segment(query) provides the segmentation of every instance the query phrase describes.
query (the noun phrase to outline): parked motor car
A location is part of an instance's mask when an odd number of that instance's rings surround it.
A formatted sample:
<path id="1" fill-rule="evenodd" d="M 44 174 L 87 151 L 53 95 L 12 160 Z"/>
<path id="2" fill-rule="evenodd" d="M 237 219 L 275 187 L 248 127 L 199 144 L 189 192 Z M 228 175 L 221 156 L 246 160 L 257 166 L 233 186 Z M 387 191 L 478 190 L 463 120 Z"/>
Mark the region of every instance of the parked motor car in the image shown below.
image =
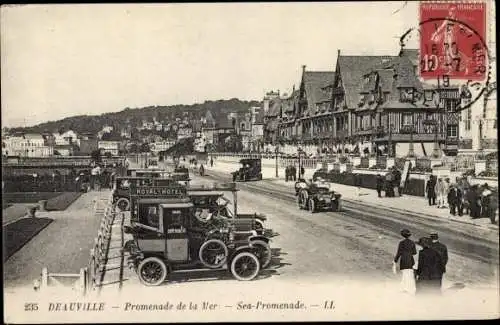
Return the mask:
<path id="1" fill-rule="evenodd" d="M 297 202 L 300 209 L 306 209 L 313 213 L 322 210 L 341 211 L 341 194 L 334 191 L 331 187 L 330 183 L 324 182 L 321 178 L 317 178 L 316 181 L 300 179 L 295 183 L 295 193 L 297 198 Z"/>
<path id="2" fill-rule="evenodd" d="M 236 171 L 232 172 L 232 177 L 233 181 L 244 181 L 242 182 L 253 180 L 262 180 L 261 159 L 259 158 L 246 158 L 240 160 L 241 167 Z"/>
<path id="3" fill-rule="evenodd" d="M 135 269 L 141 283 L 147 286 L 158 286 L 165 282 L 171 272 L 178 270 L 218 269 L 222 270 L 226 267 L 236 279 L 244 281 L 252 280 L 258 275 L 261 268 L 261 264 L 257 255 L 260 248 L 253 244 L 251 235 L 242 240 L 235 240 L 235 231 L 233 227 L 223 222 L 211 222 L 212 228 L 199 226 L 201 216 L 197 217 L 193 211 L 195 207 L 188 196 L 183 198 L 133 198 L 133 203 L 136 207 L 137 214 L 133 216 L 131 226 L 125 226 L 125 232 L 133 235 L 133 240 L 127 242 L 124 249 L 130 253 L 129 262 Z M 214 230 L 223 235 L 216 237 L 212 236 Z"/>

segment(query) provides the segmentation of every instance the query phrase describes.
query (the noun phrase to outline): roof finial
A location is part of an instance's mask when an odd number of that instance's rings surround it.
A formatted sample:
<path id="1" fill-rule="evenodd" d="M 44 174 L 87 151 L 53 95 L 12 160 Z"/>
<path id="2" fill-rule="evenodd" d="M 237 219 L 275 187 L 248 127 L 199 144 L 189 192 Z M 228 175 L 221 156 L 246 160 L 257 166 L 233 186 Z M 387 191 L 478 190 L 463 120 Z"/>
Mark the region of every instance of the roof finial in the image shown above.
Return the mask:
<path id="1" fill-rule="evenodd" d="M 304 74 L 306 67 L 306 65 L 302 65 L 302 71 Z"/>

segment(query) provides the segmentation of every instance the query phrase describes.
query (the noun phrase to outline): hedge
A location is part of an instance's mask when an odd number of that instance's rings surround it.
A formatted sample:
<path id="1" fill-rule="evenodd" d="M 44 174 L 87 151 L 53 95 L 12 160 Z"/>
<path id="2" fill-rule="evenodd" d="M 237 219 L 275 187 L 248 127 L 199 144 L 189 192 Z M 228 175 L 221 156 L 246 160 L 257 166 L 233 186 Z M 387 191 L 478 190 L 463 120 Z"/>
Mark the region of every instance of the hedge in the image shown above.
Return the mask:
<path id="1" fill-rule="evenodd" d="M 358 179 L 360 186 L 361 187 L 375 190 L 377 182 L 377 175 L 373 174 L 360 174 L 344 172 L 345 173 L 341 173 L 334 171 L 326 172 L 321 170 L 314 172 L 313 179 L 320 177 L 324 179 L 329 182 L 341 184 L 351 186 L 356 186 L 356 181 L 355 176 L 357 175 L 361 176 Z M 416 196 L 424 196 L 425 186 L 425 180 L 417 179 L 408 179 L 405 187 L 402 194 L 406 194 Z"/>

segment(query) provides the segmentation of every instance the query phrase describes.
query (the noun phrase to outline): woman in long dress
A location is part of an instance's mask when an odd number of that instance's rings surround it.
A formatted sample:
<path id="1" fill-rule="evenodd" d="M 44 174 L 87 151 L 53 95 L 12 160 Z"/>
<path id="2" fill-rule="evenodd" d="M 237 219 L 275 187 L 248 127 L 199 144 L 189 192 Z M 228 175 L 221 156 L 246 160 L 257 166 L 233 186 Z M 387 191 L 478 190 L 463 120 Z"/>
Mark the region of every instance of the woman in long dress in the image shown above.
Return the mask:
<path id="1" fill-rule="evenodd" d="M 415 243 L 409 238 L 412 235 L 408 229 L 402 229 L 401 234 L 404 239 L 399 242 L 398 249 L 393 262 L 393 272 L 396 273 L 396 267 L 399 260 L 400 265 L 400 269 L 402 273 L 402 279 L 401 281 L 402 291 L 407 293 L 414 294 L 416 290 L 414 270 L 413 267 L 415 263 L 413 256 L 417 254 Z"/>

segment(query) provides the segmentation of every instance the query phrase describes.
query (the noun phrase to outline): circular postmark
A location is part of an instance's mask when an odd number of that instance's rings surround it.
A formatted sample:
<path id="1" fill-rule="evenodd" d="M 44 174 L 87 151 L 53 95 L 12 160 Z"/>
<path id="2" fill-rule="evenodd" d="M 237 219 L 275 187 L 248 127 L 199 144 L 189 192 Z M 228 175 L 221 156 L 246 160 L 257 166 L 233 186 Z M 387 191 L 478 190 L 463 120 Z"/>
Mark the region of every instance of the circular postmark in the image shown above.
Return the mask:
<path id="1" fill-rule="evenodd" d="M 420 6 L 420 22 L 418 27 L 410 28 L 400 39 L 400 43 L 403 48 L 411 38 L 416 37 L 420 40 L 418 64 L 418 75 L 421 80 L 432 92 L 433 102 L 438 106 L 446 102 L 439 98 L 454 98 L 458 96 L 454 110 L 460 111 L 469 107 L 490 91 L 492 87 L 496 87 L 496 83 L 491 83 L 492 75 L 492 58 L 486 42 L 486 7 L 484 3 L 472 4 L 427 3 Z"/>

